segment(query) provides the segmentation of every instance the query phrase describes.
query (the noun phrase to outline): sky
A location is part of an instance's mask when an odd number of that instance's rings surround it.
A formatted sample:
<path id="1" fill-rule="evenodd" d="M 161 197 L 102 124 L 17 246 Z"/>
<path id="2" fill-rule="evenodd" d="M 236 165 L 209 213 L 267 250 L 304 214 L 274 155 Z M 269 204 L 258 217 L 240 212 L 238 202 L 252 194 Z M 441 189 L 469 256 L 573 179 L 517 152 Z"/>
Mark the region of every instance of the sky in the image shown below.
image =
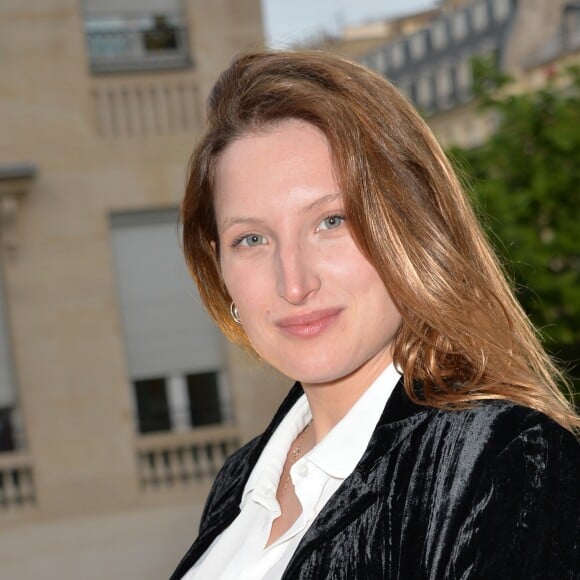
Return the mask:
<path id="1" fill-rule="evenodd" d="M 273 48 L 284 48 L 319 36 L 323 33 L 337 34 L 344 25 L 356 24 L 370 20 L 399 16 L 435 6 L 437 0 L 262 0 L 263 15 L 267 44 Z"/>

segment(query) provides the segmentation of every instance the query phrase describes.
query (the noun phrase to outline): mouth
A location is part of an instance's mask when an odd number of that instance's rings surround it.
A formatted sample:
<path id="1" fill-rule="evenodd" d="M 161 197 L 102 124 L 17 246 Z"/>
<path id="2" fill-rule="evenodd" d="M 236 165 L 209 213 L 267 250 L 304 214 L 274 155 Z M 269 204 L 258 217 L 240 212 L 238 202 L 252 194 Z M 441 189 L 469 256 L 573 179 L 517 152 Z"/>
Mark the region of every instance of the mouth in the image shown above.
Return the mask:
<path id="1" fill-rule="evenodd" d="M 283 332 L 288 335 L 301 338 L 308 338 L 316 336 L 322 333 L 337 320 L 343 308 L 331 308 L 306 313 L 281 319 L 276 322 L 276 326 Z"/>

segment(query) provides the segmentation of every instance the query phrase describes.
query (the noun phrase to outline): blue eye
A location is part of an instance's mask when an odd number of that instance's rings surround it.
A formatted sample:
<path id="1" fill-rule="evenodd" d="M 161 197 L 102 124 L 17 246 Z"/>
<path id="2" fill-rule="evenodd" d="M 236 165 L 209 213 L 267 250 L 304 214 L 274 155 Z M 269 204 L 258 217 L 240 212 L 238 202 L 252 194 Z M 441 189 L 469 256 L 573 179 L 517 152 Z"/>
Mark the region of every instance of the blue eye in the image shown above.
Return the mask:
<path id="1" fill-rule="evenodd" d="M 342 215 L 330 215 L 323 220 L 320 225 L 318 229 L 326 230 L 335 229 L 344 223 L 345 219 Z"/>
<path id="2" fill-rule="evenodd" d="M 263 236 L 256 234 L 251 234 L 242 236 L 234 241 L 233 246 L 241 246 L 239 245 L 250 247 L 254 247 L 262 244 L 265 242 L 265 238 Z"/>

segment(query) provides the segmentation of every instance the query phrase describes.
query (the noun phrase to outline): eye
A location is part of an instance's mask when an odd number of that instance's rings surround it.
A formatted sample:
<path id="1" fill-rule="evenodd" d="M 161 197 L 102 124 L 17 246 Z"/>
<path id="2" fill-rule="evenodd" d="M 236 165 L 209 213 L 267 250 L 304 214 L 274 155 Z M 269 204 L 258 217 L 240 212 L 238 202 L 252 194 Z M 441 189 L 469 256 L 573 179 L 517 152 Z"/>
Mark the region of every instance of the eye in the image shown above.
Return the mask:
<path id="1" fill-rule="evenodd" d="M 234 247 L 240 246 L 253 247 L 261 245 L 265 243 L 265 239 L 264 236 L 257 234 L 248 234 L 235 239 L 232 245 Z"/>
<path id="2" fill-rule="evenodd" d="M 346 217 L 336 214 L 332 214 L 334 215 L 330 215 L 323 220 L 318 227 L 318 230 L 326 230 L 335 229 L 344 223 Z"/>

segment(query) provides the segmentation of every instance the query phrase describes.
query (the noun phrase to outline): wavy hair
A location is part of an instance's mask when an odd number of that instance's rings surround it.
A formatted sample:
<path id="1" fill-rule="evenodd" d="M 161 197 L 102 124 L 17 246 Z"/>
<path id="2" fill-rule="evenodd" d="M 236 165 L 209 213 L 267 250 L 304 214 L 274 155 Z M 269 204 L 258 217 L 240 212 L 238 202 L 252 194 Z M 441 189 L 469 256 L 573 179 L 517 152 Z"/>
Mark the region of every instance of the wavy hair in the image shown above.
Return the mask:
<path id="1" fill-rule="evenodd" d="M 403 319 L 393 345 L 394 362 L 403 370 L 405 388 L 409 397 L 418 403 L 446 409 L 462 408 L 484 399 L 504 399 L 539 410 L 570 430 L 580 426 L 580 420 L 558 386 L 567 382 L 541 346 L 534 329 L 518 303 L 447 158 L 424 121 L 398 90 L 385 78 L 351 61 L 326 53 L 311 51 L 296 52 L 262 51 L 238 56 L 218 80 L 208 100 L 207 129 L 193 153 L 182 211 L 184 254 L 205 306 L 226 336 L 238 344 L 250 346 L 242 327 L 230 318 L 231 300 L 222 279 L 212 242 L 218 243 L 213 204 L 216 159 L 231 141 L 290 119 L 304 120 L 321 130 L 329 141 L 353 236 L 382 279 Z"/>

